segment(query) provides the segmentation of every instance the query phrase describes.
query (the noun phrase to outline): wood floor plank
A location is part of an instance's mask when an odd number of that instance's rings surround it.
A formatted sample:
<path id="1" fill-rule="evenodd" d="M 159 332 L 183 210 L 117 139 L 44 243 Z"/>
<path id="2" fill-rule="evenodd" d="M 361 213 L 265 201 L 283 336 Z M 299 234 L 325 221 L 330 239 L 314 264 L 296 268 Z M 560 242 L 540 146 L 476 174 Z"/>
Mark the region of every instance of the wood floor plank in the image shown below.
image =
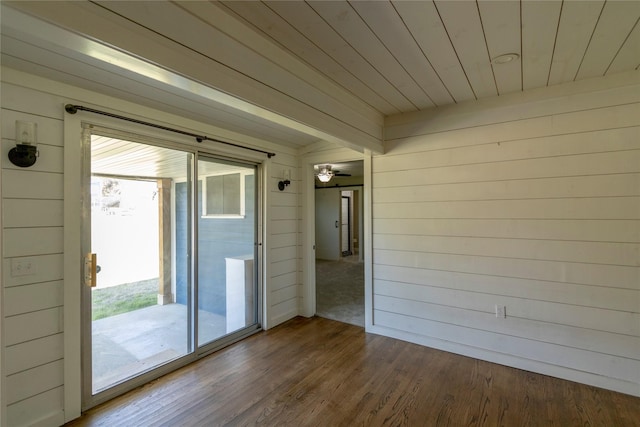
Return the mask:
<path id="1" fill-rule="evenodd" d="M 297 318 L 266 332 L 262 332 L 88 411 L 68 426 L 243 426 L 247 425 L 338 426 L 571 426 L 575 425 L 640 426 L 640 398 L 630 396 L 448 353 L 364 332 L 362 328 L 322 318 Z"/>

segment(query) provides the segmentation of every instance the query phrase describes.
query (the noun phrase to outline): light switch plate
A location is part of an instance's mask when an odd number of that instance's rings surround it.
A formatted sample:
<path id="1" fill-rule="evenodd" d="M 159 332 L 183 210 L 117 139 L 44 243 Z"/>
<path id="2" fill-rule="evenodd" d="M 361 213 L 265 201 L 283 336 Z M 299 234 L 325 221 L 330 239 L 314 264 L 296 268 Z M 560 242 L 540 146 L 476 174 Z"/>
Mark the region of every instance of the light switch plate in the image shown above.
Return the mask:
<path id="1" fill-rule="evenodd" d="M 34 258 L 13 258 L 11 261 L 11 276 L 16 277 L 36 274 L 36 264 Z"/>

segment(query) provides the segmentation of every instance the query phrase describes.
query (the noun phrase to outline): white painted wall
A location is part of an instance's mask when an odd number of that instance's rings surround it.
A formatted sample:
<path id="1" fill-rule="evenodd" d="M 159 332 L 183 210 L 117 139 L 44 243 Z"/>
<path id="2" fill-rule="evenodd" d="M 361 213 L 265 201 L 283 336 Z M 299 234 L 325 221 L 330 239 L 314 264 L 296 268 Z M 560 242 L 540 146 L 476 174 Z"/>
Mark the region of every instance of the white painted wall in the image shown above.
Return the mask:
<path id="1" fill-rule="evenodd" d="M 587 81 L 421 113 L 387 118 L 385 155 L 373 157 L 373 325 L 370 331 L 461 354 L 640 396 L 640 83 L 637 72 L 610 78 Z M 505 305 L 507 318 L 495 318 L 494 304 Z"/>
<path id="2" fill-rule="evenodd" d="M 5 365 L 5 357 L 4 322 L 3 320 L 5 315 L 3 305 L 5 291 L 3 275 L 3 263 L 0 262 L 0 280 L 2 281 L 2 285 L 0 285 L 0 425 L 7 425 L 6 410 L 6 396 L 5 383 L 4 379 L 6 370 Z M 2 188 L 2 174 L 0 170 L 0 213 L 3 207 L 2 196 L 3 193 Z M 2 215 L 0 215 L 0 234 L 3 227 Z M 0 241 L 0 259 L 3 257 L 2 245 Z M 0 239 L 1 241 L 1 233 L 0 235 Z"/>
<path id="3" fill-rule="evenodd" d="M 6 387 L 6 416 L 8 426 L 28 425 L 41 420 L 45 426 L 64 423 L 63 406 L 63 229 L 62 205 L 63 201 L 63 133 L 62 108 L 50 98 L 34 91 L 3 83 L 1 88 L 2 118 L 2 154 L 0 164 L 2 168 L 3 204 L 3 313 L 4 339 L 6 362 L 3 377 Z M 38 127 L 40 157 L 34 166 L 28 169 L 20 169 L 9 162 L 6 154 L 15 144 L 15 120 L 35 121 Z M 24 276 L 12 276 L 11 264 L 18 261 L 31 262 L 35 268 L 35 274 Z"/>
<path id="4" fill-rule="evenodd" d="M 373 225 L 365 214 L 365 234 L 373 230 L 373 252 L 365 249 L 374 273 L 366 271 L 367 291 L 367 330 L 505 364 L 639 395 L 640 303 L 639 245 L 640 241 L 640 93 L 637 72 L 613 77 L 387 119 L 387 155 L 373 158 L 328 145 L 326 151 L 317 146 L 298 153 L 252 139 L 250 144 L 276 150 L 278 155 L 266 163 L 267 177 L 264 207 L 268 220 L 265 233 L 266 326 L 271 327 L 300 313 L 310 314 L 315 303 L 307 263 L 312 245 L 307 236 L 313 213 L 313 163 L 365 159 L 365 172 L 373 170 L 372 182 L 365 176 L 364 204 L 373 199 Z M 71 355 L 64 353 L 64 342 L 80 338 L 64 336 L 62 315 L 69 278 L 64 281 L 63 220 L 60 207 L 63 202 L 63 104 L 71 99 L 102 108 L 136 112 L 140 116 L 213 134 L 212 127 L 105 96 L 10 70 L 2 69 L 2 256 L 4 371 L 7 425 L 56 425 L 64 422 L 63 404 L 79 404 L 62 398 L 72 385 L 64 384 L 63 365 Z M 20 171 L 8 163 L 6 154 L 13 143 L 13 124 L 17 118 L 38 121 L 41 157 L 33 168 Z M 38 268 L 33 276 L 10 277 L 12 258 L 35 258 Z M 286 169 L 291 169 L 291 185 L 281 193 L 276 186 Z M 507 305 L 507 319 L 495 319 L 493 304 Z"/>
<path id="5" fill-rule="evenodd" d="M 268 261 L 267 274 L 270 290 L 267 296 L 268 300 L 269 314 L 268 327 L 272 327 L 292 318 L 299 314 L 299 307 L 298 295 L 300 279 L 298 275 L 298 254 L 297 256 L 299 217 L 298 199 L 299 181 L 297 174 L 297 155 L 281 153 L 271 159 L 270 176 L 268 187 L 270 209 L 268 237 L 264 243 Z M 282 192 L 278 188 L 278 183 L 288 176 L 291 183 Z"/>
<path id="6" fill-rule="evenodd" d="M 36 425 L 49 426 L 61 425 L 79 414 L 79 363 L 66 363 L 71 360 L 80 360 L 79 354 L 71 354 L 69 349 L 79 348 L 79 327 L 73 329 L 73 337 L 63 332 L 71 319 L 79 318 L 79 307 L 64 306 L 68 296 L 76 293 L 80 277 L 64 277 L 65 266 L 63 201 L 65 184 L 74 178 L 64 176 L 64 161 L 65 156 L 64 139 L 64 103 L 71 102 L 130 113 L 138 116 L 210 135 L 220 135 L 221 130 L 182 118 L 120 100 L 8 69 L 3 67 L 1 91 L 2 119 L 2 157 L 0 162 L 2 181 L 2 288 L 3 357 L 5 364 L 1 379 L 6 391 L 6 407 L 0 408 L 6 416 L 8 426 Z M 267 218 L 263 236 L 268 261 L 264 267 L 265 289 L 265 313 L 263 325 L 272 327 L 298 314 L 297 238 L 298 199 L 295 177 L 297 161 L 294 151 L 248 137 L 247 142 L 252 146 L 275 151 L 277 156 L 265 162 L 266 177 L 263 205 Z M 17 119 L 37 122 L 38 128 L 40 157 L 33 167 L 26 169 L 17 168 L 8 161 L 7 153 L 14 145 L 14 124 Z M 15 277 L 11 275 L 11 262 L 18 260 L 32 261 L 36 267 L 33 275 Z M 293 189 L 279 193 L 277 186 L 282 168 L 291 169 Z M 242 143 L 242 136 L 227 134 L 233 140 Z"/>

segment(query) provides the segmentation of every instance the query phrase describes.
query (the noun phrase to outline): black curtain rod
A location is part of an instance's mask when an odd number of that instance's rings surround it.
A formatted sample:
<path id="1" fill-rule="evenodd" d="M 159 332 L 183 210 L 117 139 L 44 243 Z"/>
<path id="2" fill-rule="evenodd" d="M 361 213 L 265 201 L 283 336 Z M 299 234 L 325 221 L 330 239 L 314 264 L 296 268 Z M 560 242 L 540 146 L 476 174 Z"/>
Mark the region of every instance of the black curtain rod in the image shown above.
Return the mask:
<path id="1" fill-rule="evenodd" d="M 80 110 L 102 115 L 118 119 L 148 126 L 184 135 L 193 137 L 200 143 L 206 140 L 232 146 L 265 154 L 270 158 L 276 155 L 275 153 L 253 148 L 243 146 L 229 142 L 220 140 L 203 135 L 199 135 L 185 131 L 153 123 L 143 121 L 136 119 L 86 107 L 79 105 L 66 104 L 65 109 L 66 113 L 75 114 Z"/>

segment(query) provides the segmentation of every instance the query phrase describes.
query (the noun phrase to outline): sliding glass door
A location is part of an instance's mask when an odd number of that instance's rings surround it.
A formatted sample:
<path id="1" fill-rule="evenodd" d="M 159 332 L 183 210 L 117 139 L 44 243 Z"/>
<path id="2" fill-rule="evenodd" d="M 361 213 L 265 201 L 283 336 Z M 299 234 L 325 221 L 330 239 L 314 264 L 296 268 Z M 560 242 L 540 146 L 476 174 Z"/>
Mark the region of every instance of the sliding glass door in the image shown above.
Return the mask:
<path id="1" fill-rule="evenodd" d="M 258 330 L 257 243 L 257 165 L 229 161 L 140 140 L 133 136 L 107 130 L 86 129 L 85 136 L 83 251 L 87 254 L 84 276 L 84 379 L 85 409 L 184 364 L 249 332 Z"/>

